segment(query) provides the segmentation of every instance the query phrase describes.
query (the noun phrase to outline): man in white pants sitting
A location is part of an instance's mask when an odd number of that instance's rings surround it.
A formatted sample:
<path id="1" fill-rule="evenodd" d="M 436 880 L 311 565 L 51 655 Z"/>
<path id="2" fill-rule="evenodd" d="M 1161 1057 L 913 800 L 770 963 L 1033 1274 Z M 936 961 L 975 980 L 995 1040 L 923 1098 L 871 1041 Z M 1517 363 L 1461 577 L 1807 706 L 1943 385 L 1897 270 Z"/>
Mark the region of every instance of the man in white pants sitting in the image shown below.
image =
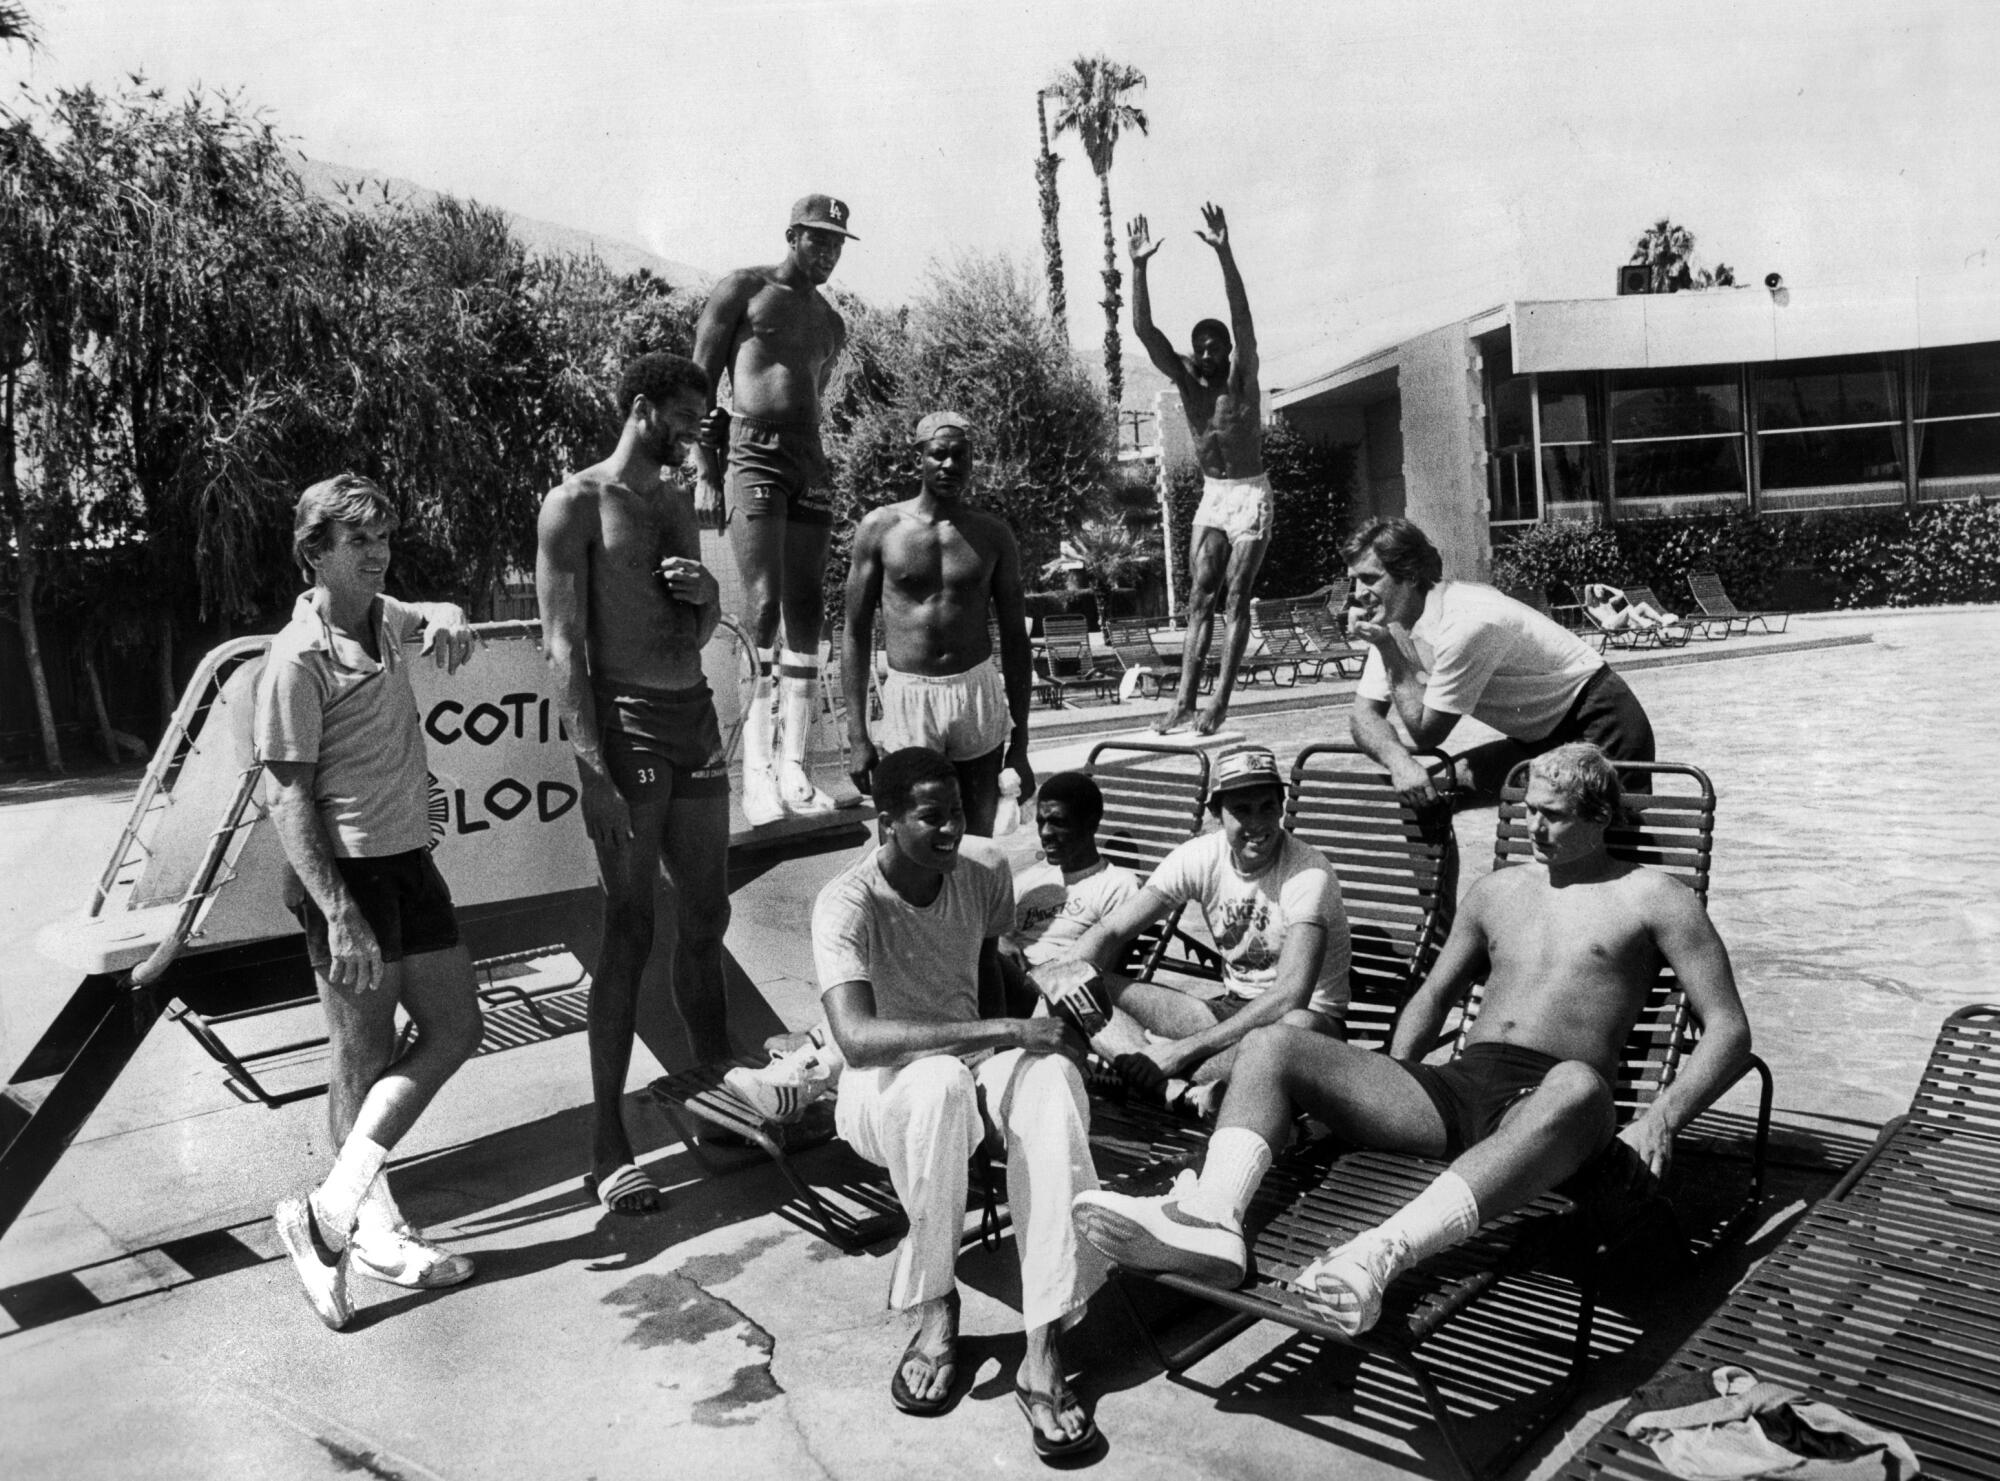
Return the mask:
<path id="1" fill-rule="evenodd" d="M 871 778 L 884 841 L 822 889 L 813 909 L 814 954 L 829 1026 L 847 1064 L 836 1106 L 836 1129 L 861 1156 L 886 1168 L 911 1225 L 893 1269 L 889 1303 L 919 1315 L 919 1327 L 891 1378 L 891 1400 L 906 1413 L 933 1416 L 949 1406 L 954 1382 L 959 1303 L 954 1273 L 964 1223 L 970 1159 L 984 1140 L 982 1106 L 1005 1143 L 1007 1183 L 1020 1262 L 1026 1346 L 1015 1390 L 1040 1455 L 1074 1455 L 1097 1442 L 1095 1426 L 1069 1388 L 1056 1336 L 1080 1318 L 1106 1272 L 1102 1261 L 1077 1239 L 1068 1213 L 1075 1194 L 1097 1186 L 1087 1138 L 1088 1108 L 1079 1066 L 1087 1047 L 1065 1019 L 1004 1015 L 997 942 L 1015 924 L 1010 872 L 995 846 L 968 835 L 956 770 L 943 755 L 911 746 L 879 760 Z"/>

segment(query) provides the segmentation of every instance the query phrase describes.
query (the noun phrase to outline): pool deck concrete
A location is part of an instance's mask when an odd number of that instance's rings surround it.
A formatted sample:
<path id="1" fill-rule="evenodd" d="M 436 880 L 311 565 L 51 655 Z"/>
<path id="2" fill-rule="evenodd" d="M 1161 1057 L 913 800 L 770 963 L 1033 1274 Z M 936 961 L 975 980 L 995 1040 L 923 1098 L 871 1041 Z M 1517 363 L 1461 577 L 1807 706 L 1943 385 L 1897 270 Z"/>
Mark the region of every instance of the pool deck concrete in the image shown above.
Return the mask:
<path id="1" fill-rule="evenodd" d="M 784 1186 L 768 1167 L 707 1179 L 654 1114 L 643 1162 L 669 1192 L 666 1212 L 637 1220 L 602 1214 L 579 1186 L 588 1097 L 581 1035 L 533 1043 L 473 1060 L 397 1152 L 397 1189 L 412 1216 L 480 1259 L 480 1278 L 456 1292 L 414 1294 L 356 1280 L 361 1313 L 347 1334 L 326 1333 L 307 1311 L 269 1225 L 270 1206 L 323 1163 L 328 1146 L 320 1099 L 272 1111 L 239 1102 L 187 1035 L 161 1025 L 0 1248 L 0 1472 L 23 1477 L 278 1475 L 402 1477 L 902 1476 L 1039 1472 L 1009 1390 L 1020 1344 L 1012 1250 L 966 1253 L 962 1399 L 948 1416 L 924 1422 L 895 1413 L 884 1392 L 906 1325 L 884 1309 L 889 1249 L 845 1256 L 777 1214 Z M 1094 1472 L 1116 1478 L 1450 1475 L 1438 1438 L 1392 1373 L 1257 1327 L 1174 1381 L 1147 1358 L 1117 1301 L 1102 1300 L 1067 1348 L 1109 1443 Z M 1690 1281 L 1613 1303 L 1587 1393 L 1515 1474 L 1544 1476 L 1671 1351 L 1906 1094 L 1917 1067 L 1899 1039 L 1895 1091 L 1860 1105 L 1838 1079 L 1808 1073 L 1808 1051 L 1777 1035 L 1782 1157 L 1751 1239 Z M 11 1066 L 75 983 L 29 948 L 37 929 L 75 908 L 118 832 L 134 776 L 0 788 L 0 870 L 11 886 L 0 912 L 0 1052 Z M 851 851 L 779 859 L 737 891 L 730 946 L 781 1019 L 802 1026 L 818 1011 L 805 928 L 813 896 Z M 1867 643 L 1902 620 L 1887 613 L 1796 618 L 1790 634 L 1613 658 L 1622 669 L 1770 658 Z M 1230 725 L 1256 738 L 1344 738 L 1345 684 L 1242 692 Z M 1143 725 L 1157 704 L 1037 713 L 1035 764 L 1044 771 L 1078 763 L 1093 741 Z M 1467 814 L 1460 822 L 1472 865 L 1491 814 Z M 659 1072 L 641 1050 L 634 1087 Z M 1991 813 L 1991 752 L 1978 804 Z"/>

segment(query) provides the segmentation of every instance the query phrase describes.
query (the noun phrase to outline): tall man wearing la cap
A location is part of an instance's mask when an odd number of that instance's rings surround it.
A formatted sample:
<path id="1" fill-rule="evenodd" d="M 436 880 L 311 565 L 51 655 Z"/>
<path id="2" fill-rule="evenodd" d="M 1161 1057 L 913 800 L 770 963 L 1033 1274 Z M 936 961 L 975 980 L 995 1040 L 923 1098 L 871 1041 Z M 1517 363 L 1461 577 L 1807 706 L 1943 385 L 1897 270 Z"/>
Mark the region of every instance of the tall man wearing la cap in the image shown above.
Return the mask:
<path id="1" fill-rule="evenodd" d="M 842 673 L 845 687 L 851 770 L 857 786 L 866 793 L 878 754 L 919 745 L 943 753 L 956 767 L 970 833 L 990 838 L 998 808 L 1002 766 L 1016 770 L 1024 803 L 1036 790 L 1028 752 L 1032 674 L 1018 546 L 1005 520 L 971 505 L 976 447 L 971 423 L 958 412 L 940 411 L 924 415 L 912 433 L 922 491 L 916 497 L 873 510 L 857 525 L 847 586 Z M 868 682 L 874 625 L 882 620 L 890 672 L 880 688 L 882 715 L 871 733 L 868 727 Z M 998 620 L 1000 673 L 993 671 L 988 606 Z"/>
<path id="2" fill-rule="evenodd" d="M 1093 1046 L 1130 1078 L 1143 1084 L 1168 1083 L 1170 1102 L 1185 1094 L 1190 1110 L 1211 1110 L 1235 1065 L 1237 1045 L 1258 1027 L 1279 1024 L 1337 1037 L 1342 1033 L 1349 992 L 1350 938 L 1337 876 L 1324 855 L 1283 828 L 1283 785 L 1275 755 L 1262 746 L 1244 746 L 1221 757 L 1206 805 L 1222 826 L 1175 848 L 1136 894 L 1078 940 L 1066 959 L 1037 968 L 1032 979 L 1048 1001 L 1093 1034 Z M 1125 979 L 1108 972 L 1140 931 L 1191 901 L 1199 905 L 1223 964 L 1224 993 L 1205 1000 L 1160 984 Z M 1099 1005 L 1099 992 L 1112 1011 L 1107 1019 Z"/>
<path id="3" fill-rule="evenodd" d="M 807 743 L 818 700 L 818 653 L 823 614 L 822 583 L 831 533 L 833 488 L 820 437 L 821 400 L 847 335 L 843 320 L 819 290 L 830 278 L 852 233 L 847 204 L 826 194 L 811 194 L 794 203 L 785 235 L 788 250 L 783 262 L 731 272 L 711 293 L 697 326 L 693 358 L 718 392 L 725 369 L 731 378 L 732 411 L 712 410 L 696 453 L 698 512 L 728 528 L 744 587 L 743 622 L 757 647 L 758 677 L 744 725 L 743 811 L 753 826 L 832 810 L 833 800 L 814 785 L 807 767 Z M 782 620 L 784 648 L 776 646 Z"/>

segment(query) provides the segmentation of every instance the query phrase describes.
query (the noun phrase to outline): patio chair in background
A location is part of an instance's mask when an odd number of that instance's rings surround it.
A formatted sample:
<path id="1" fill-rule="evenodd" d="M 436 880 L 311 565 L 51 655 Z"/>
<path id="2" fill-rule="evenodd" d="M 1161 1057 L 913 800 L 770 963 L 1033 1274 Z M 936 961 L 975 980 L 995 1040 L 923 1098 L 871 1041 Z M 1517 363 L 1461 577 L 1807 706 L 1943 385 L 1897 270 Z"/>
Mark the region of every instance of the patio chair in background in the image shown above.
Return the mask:
<path id="1" fill-rule="evenodd" d="M 1167 658 L 1154 643 L 1150 627 L 1144 619 L 1106 620 L 1103 628 L 1106 641 L 1126 672 L 1138 671 L 1142 693 L 1151 685 L 1150 698 L 1159 699 L 1166 689 L 1178 685 L 1180 673 L 1180 661 Z"/>
<path id="2" fill-rule="evenodd" d="M 1230 1291 L 1171 1274 L 1144 1277 L 1232 1313 L 1176 1349 L 1154 1348 L 1163 1365 L 1177 1374 L 1263 1319 L 1380 1357 L 1402 1370 L 1420 1391 L 1456 1468 L 1466 1477 L 1498 1475 L 1563 1411 L 1580 1387 L 1589 1354 L 1603 1246 L 1567 1279 L 1539 1267 L 1564 1234 L 1574 1238 L 1587 1227 L 1578 1202 L 1556 1191 L 1485 1225 L 1472 1239 L 1419 1266 L 1392 1284 L 1377 1328 L 1351 1339 L 1313 1313 L 1292 1283 L 1301 1269 L 1329 1248 L 1380 1222 L 1426 1187 L 1446 1165 L 1436 1160 L 1391 1153 L 1355 1152 L 1335 1158 L 1327 1137 L 1279 1157 L 1245 1219 L 1253 1273 L 1247 1285 Z M 1620 774 L 1643 770 L 1656 782 L 1676 778 L 1679 790 L 1627 796 L 1634 824 L 1606 835 L 1615 855 L 1666 869 L 1705 897 L 1712 849 L 1714 792 L 1706 777 L 1692 766 L 1622 765 Z M 1699 1034 L 1676 979 L 1664 971 L 1647 1000 L 1620 1062 L 1614 1093 L 1621 1121 L 1647 1106 L 1671 1079 Z M 1475 1372 L 1459 1374 L 1459 1386 L 1477 1388 L 1476 1402 L 1525 1413 L 1509 1421 L 1485 1466 L 1476 1468 L 1423 1349 L 1461 1317 L 1482 1324 L 1481 1338 L 1440 1343 L 1441 1352 L 1462 1362 L 1468 1346 L 1481 1349 Z M 1496 827 L 1496 866 L 1518 863 L 1531 849 L 1525 817 L 1525 766 L 1509 780 Z M 1770 1071 L 1752 1058 L 1761 1084 L 1748 1193 L 1723 1233 L 1732 1232 L 1760 1200 L 1771 1096 Z M 1524 1397 L 1528 1378 L 1552 1362 L 1532 1341 L 1566 1333 L 1561 1373 L 1550 1374 L 1544 1395 Z"/>
<path id="3" fill-rule="evenodd" d="M 1043 619 L 1043 649 L 1035 660 L 1036 685 L 1053 709 L 1067 703 L 1070 691 L 1088 689 L 1100 697 L 1116 702 L 1123 667 L 1100 664 L 1090 642 L 1086 620 L 1079 616 L 1048 616 Z"/>
<path id="4" fill-rule="evenodd" d="M 1647 607 L 1670 618 L 1668 625 L 1684 629 L 1690 634 L 1698 634 L 1706 640 L 1720 641 L 1727 637 L 1730 625 L 1728 621 L 1710 618 L 1703 614 L 1687 613 L 1674 613 L 1649 586 L 1629 586 L 1624 591 L 1628 601 L 1635 607 Z"/>
<path id="5" fill-rule="evenodd" d="M 1600 653 L 1608 648 L 1631 649 L 1646 649 L 1683 646 L 1689 639 L 1689 631 L 1685 627 L 1660 625 L 1629 618 L 1622 626 L 1612 626 L 1604 622 L 1590 605 L 1580 600 L 1580 595 L 1565 585 L 1557 585 L 1558 595 L 1567 597 L 1574 601 L 1585 625 L 1584 634 L 1595 634 Z"/>
<path id="6" fill-rule="evenodd" d="M 1253 601 L 1253 642 L 1259 643 L 1261 655 L 1293 665 L 1296 678 L 1319 680 L 1331 659 L 1315 650 L 1297 626 L 1289 603 L 1281 599 Z"/>
<path id="7" fill-rule="evenodd" d="M 1686 578 L 1691 592 L 1703 613 L 1709 617 L 1724 620 L 1730 627 L 1740 623 L 1742 632 L 1748 633 L 1751 623 L 1761 623 L 1766 633 L 1783 633 L 1788 626 L 1790 611 L 1782 609 L 1749 610 L 1738 607 L 1725 591 L 1716 572 L 1708 570 L 1689 573 Z"/>
<path id="8" fill-rule="evenodd" d="M 1873 1147 L 1785 1237 L 1660 1370 L 1659 1378 L 1705 1374 L 1724 1364 L 1738 1366 L 1905 1438 L 1928 1478 L 1990 1478 L 2000 1449 L 2000 1029 L 2000 1003 L 1961 1007 L 1944 1021 L 1908 1112 L 1887 1124 Z M 1671 1475 L 1642 1440 L 1625 1432 L 1625 1423 L 1646 1406 L 1636 1398 L 1612 1417 L 1559 1474 L 1570 1481 L 1665 1479 Z"/>
<path id="9" fill-rule="evenodd" d="M 1341 678 L 1357 678 L 1366 662 L 1366 651 L 1349 640 L 1333 613 L 1318 598 L 1293 598 L 1291 603 L 1295 624 L 1305 637 L 1316 656 L 1334 667 Z"/>

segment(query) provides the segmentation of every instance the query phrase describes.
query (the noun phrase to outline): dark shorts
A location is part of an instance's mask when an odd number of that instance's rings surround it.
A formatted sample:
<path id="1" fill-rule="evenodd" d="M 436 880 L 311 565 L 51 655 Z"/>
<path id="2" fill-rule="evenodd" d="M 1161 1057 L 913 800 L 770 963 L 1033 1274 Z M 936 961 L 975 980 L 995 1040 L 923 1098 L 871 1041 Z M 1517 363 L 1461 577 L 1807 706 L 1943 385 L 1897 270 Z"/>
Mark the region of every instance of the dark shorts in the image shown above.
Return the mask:
<path id="1" fill-rule="evenodd" d="M 1512 1106 L 1536 1089 L 1559 1059 L 1515 1044 L 1477 1042 L 1442 1067 L 1399 1060 L 1433 1102 L 1446 1129 L 1445 1159 L 1453 1159 L 1492 1134 Z"/>
<path id="2" fill-rule="evenodd" d="M 1498 796 L 1515 765 L 1567 743 L 1584 739 L 1598 745 L 1612 761 L 1651 762 L 1656 759 L 1654 734 L 1644 707 L 1624 679 L 1607 664 L 1588 680 L 1564 716 L 1548 734 L 1532 742 L 1508 738 L 1472 748 L 1459 757 L 1470 769 L 1475 792 L 1484 796 Z M 1641 776 L 1627 784 L 1627 790 L 1649 793 L 1651 781 Z"/>
<path id="3" fill-rule="evenodd" d="M 727 796 L 729 785 L 726 757 L 710 688 L 706 682 L 673 690 L 627 688 L 595 693 L 597 716 L 608 770 L 627 803 L 640 804 Z"/>
<path id="4" fill-rule="evenodd" d="M 376 938 L 384 962 L 392 962 L 457 946 L 460 936 L 449 889 L 426 849 L 418 849 L 387 856 L 363 858 L 335 858 L 332 862 Z M 331 965 L 327 918 L 294 875 L 287 885 L 286 901 L 305 930 L 309 960 L 322 973 Z"/>
<path id="5" fill-rule="evenodd" d="M 774 423 L 739 414 L 731 417 L 727 472 L 728 507 L 749 519 L 783 516 L 801 524 L 830 525 L 833 517 L 832 475 L 816 425 Z"/>

